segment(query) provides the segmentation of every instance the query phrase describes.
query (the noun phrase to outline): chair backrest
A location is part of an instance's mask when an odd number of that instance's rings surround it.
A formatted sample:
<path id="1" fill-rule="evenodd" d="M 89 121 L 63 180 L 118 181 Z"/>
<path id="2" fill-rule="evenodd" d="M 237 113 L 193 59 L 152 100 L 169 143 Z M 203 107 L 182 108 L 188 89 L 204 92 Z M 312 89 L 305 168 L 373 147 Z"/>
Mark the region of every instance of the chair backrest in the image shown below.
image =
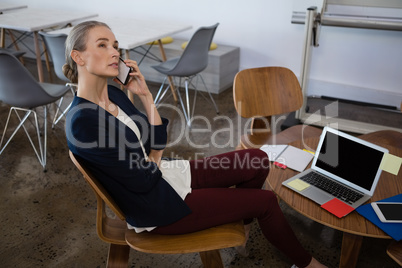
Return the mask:
<path id="1" fill-rule="evenodd" d="M 96 228 L 98 236 L 102 240 L 108 243 L 122 245 L 127 245 L 125 238 L 125 234 L 127 227 L 124 214 L 117 205 L 108 193 L 104 188 L 92 175 L 78 160 L 70 150 L 69 155 L 72 161 L 81 173 L 94 192 L 97 200 Z M 117 218 L 112 218 L 108 216 L 106 212 L 106 208 L 105 204 L 113 211 Z"/>
<path id="2" fill-rule="evenodd" d="M 4 51 L 0 51 L 0 100 L 12 106 L 15 106 L 23 108 L 32 108 L 44 105 L 59 99 L 46 93 L 41 86 L 28 70 L 26 69 L 16 57 L 9 53 Z"/>
<path id="3" fill-rule="evenodd" d="M 169 73 L 176 76 L 189 76 L 194 75 L 202 71 L 207 67 L 208 63 L 208 55 L 210 46 L 214 35 L 219 23 L 215 23 L 217 24 L 207 27 L 202 27 L 197 30 L 193 35 L 188 43 L 175 67 Z"/>
<path id="4" fill-rule="evenodd" d="M 91 187 L 97 196 L 99 196 L 108 207 L 112 209 L 112 210 L 116 215 L 118 217 L 122 220 L 125 220 L 125 216 L 124 214 L 106 190 L 99 182 L 90 172 L 89 170 L 82 165 L 81 164 L 71 151 L 69 151 L 69 155 L 72 161 L 78 169 L 82 174 L 86 181 Z"/>
<path id="5" fill-rule="evenodd" d="M 302 106 L 303 98 L 301 88 L 298 79 L 292 71 L 283 67 L 262 67 L 243 70 L 237 73 L 234 79 L 233 90 L 234 105 L 239 115 L 245 118 L 258 117 L 265 117 L 292 112 L 298 110 Z"/>
<path id="6" fill-rule="evenodd" d="M 40 36 L 41 35 L 44 42 L 47 50 L 52 60 L 54 68 L 54 70 L 58 78 L 62 80 L 62 81 L 69 82 L 69 80 L 67 79 L 62 71 L 62 68 L 65 63 L 65 42 L 67 38 L 67 35 L 63 34 L 51 34 L 43 32 L 39 32 Z"/>

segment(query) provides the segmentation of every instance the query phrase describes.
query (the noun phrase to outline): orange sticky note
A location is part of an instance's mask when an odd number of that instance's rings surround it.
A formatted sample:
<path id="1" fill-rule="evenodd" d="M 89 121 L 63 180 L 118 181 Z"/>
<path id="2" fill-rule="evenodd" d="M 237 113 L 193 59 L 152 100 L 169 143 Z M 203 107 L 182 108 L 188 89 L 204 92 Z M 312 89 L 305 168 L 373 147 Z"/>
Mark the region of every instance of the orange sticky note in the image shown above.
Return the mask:
<path id="1" fill-rule="evenodd" d="M 354 210 L 354 208 L 350 206 L 336 198 L 333 199 L 323 204 L 321 207 L 325 209 L 336 216 L 340 218 L 348 214 Z"/>

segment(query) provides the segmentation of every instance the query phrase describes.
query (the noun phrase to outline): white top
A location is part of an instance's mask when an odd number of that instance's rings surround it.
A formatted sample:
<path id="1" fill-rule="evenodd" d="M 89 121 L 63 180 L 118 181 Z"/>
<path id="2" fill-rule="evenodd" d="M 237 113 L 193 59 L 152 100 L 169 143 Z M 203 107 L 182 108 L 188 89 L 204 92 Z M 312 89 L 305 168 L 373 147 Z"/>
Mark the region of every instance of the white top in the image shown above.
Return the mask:
<path id="1" fill-rule="evenodd" d="M 162 173 L 162 176 L 180 196 L 184 200 L 187 194 L 191 193 L 191 174 L 190 170 L 189 161 L 185 160 L 173 160 L 169 161 L 165 160 L 162 160 L 159 168 Z M 145 157 L 148 158 L 142 143 L 141 140 L 140 132 L 136 124 L 123 110 L 118 107 L 118 113 L 117 118 L 132 130 L 136 134 L 139 141 Z M 132 226 L 128 223 L 127 224 L 128 229 L 134 229 L 138 233 L 145 231 L 151 231 L 157 227 L 145 227 L 139 228 Z"/>

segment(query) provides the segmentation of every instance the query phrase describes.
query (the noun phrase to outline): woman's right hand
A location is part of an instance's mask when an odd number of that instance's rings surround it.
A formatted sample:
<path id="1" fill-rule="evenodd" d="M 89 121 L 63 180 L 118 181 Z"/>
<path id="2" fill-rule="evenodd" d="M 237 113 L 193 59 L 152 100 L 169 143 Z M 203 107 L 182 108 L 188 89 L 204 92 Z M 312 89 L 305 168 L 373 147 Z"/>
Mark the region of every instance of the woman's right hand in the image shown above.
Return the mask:
<path id="1" fill-rule="evenodd" d="M 127 85 L 123 85 L 125 88 L 134 94 L 140 96 L 147 96 L 152 95 L 147 85 L 144 77 L 140 71 L 140 70 L 136 61 L 129 59 L 124 60 L 124 62 L 127 66 L 131 68 L 131 72 L 129 73 L 130 77 L 129 81 Z M 114 79 L 114 81 L 120 84 L 122 84 L 116 79 Z"/>

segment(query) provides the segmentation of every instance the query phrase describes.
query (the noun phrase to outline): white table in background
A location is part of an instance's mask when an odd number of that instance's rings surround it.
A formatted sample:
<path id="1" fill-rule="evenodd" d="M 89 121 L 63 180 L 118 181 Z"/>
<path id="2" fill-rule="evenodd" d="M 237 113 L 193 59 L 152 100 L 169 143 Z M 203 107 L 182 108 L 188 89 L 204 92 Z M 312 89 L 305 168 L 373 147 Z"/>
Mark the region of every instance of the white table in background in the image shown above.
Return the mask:
<path id="1" fill-rule="evenodd" d="M 119 48 L 125 50 L 125 57 L 128 58 L 130 49 L 158 40 L 161 54 L 163 61 L 166 61 L 166 57 L 161 40 L 164 37 L 168 36 L 191 29 L 191 25 L 155 19 L 144 19 L 113 17 L 106 17 L 100 16 L 93 19 L 106 23 L 111 28 L 119 43 Z M 71 27 L 61 29 L 49 32 L 57 34 L 63 33 L 68 35 L 72 28 Z M 175 101 L 178 101 L 174 90 L 174 86 L 171 80 L 169 80 Z"/>
<path id="2" fill-rule="evenodd" d="M 20 5 L 8 3 L 0 3 L 0 15 L 4 13 L 2 12 L 5 12 L 17 10 L 17 11 L 20 9 L 27 8 L 27 6 L 25 5 Z M 4 47 L 5 43 L 4 36 L 4 28 L 1 28 L 0 39 L 0 47 Z"/>
<path id="3" fill-rule="evenodd" d="M 27 8 L 27 5 L 14 4 L 10 3 L 0 3 L 0 14 L 4 13 L 3 12 L 15 10 L 20 9 Z"/>
<path id="4" fill-rule="evenodd" d="M 32 32 L 34 37 L 34 41 L 36 58 L 38 71 L 39 81 L 44 82 L 42 62 L 41 61 L 41 54 L 38 35 L 38 31 L 54 27 L 64 26 L 69 23 L 97 16 L 97 14 L 87 12 L 66 10 L 40 9 L 35 9 L 25 8 L 27 9 L 22 9 L 17 12 L 12 12 L 0 15 L 0 26 L 2 29 L 2 40 L 4 40 L 4 33 L 3 29 L 17 30 L 27 32 Z"/>

